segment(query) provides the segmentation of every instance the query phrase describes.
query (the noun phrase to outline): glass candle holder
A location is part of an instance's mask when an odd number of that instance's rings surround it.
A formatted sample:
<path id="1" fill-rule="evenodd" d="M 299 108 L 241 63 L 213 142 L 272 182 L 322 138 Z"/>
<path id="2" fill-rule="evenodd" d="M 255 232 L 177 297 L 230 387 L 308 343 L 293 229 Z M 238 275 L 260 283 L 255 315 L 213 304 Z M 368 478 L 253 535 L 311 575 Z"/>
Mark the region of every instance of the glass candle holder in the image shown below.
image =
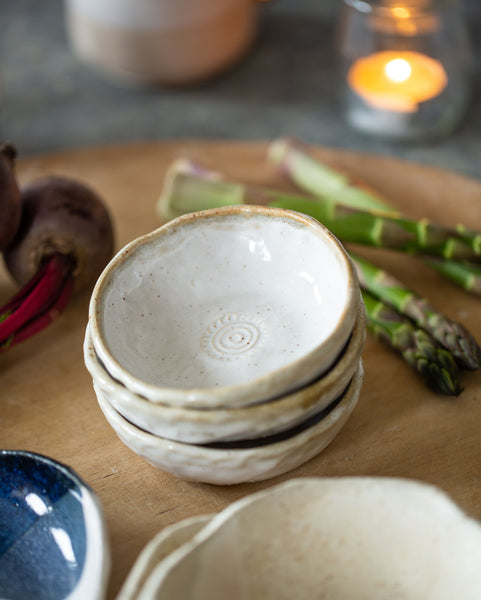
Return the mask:
<path id="1" fill-rule="evenodd" d="M 344 0 L 339 29 L 339 44 L 344 106 L 347 120 L 354 128 L 368 134 L 398 140 L 413 140 L 447 135 L 458 125 L 464 114 L 470 97 L 471 51 L 463 13 L 459 3 L 453 0 Z"/>

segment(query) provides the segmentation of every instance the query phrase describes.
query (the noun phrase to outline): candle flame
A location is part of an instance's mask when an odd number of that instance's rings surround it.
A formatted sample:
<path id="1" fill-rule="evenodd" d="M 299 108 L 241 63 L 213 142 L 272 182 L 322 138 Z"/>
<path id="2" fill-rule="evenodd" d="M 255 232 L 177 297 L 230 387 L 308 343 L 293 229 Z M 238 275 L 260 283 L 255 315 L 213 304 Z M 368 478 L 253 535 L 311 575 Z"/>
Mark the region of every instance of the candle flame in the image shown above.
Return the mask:
<path id="1" fill-rule="evenodd" d="M 412 70 L 410 65 L 408 61 L 404 59 L 400 58 L 396 58 L 396 59 L 389 61 L 386 65 L 384 70 L 387 76 L 391 81 L 396 82 L 403 82 L 407 80 L 411 75 Z"/>
<path id="2" fill-rule="evenodd" d="M 383 110 L 408 113 L 417 111 L 421 103 L 436 97 L 443 91 L 448 82 L 447 74 L 441 62 L 426 55 L 412 51 L 381 51 L 368 56 L 357 59 L 350 67 L 347 77 L 349 86 L 371 106 Z"/>

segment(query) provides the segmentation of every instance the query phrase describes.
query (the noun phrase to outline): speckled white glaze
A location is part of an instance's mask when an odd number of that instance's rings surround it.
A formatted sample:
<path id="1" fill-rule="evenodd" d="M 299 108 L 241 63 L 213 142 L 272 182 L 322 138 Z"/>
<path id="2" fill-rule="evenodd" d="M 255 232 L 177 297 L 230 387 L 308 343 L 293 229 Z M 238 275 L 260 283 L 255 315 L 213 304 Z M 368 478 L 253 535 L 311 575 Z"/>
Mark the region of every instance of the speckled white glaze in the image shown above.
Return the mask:
<path id="1" fill-rule="evenodd" d="M 135 426 L 121 416 L 104 397 L 102 392 L 94 385 L 100 407 L 106 418 L 121 440 L 131 449 L 156 467 L 172 473 L 181 479 L 216 484 L 230 484 L 267 479 L 289 471 L 309 460 L 323 450 L 334 438 L 346 422 L 357 404 L 363 378 L 362 361 L 341 401 L 319 421 L 306 429 L 281 441 L 247 448 L 219 448 L 181 443 L 153 435 Z"/>
<path id="2" fill-rule="evenodd" d="M 244 407 L 234 408 L 200 410 L 193 407 L 188 408 L 164 405 L 151 402 L 133 393 L 113 379 L 98 360 L 91 342 L 89 331 L 86 332 L 84 348 L 84 360 L 94 382 L 102 393 L 104 398 L 128 420 L 142 429 L 159 436 L 187 443 L 205 443 L 220 441 L 254 438 L 275 433 L 292 427 L 328 406 L 334 399 L 342 393 L 358 368 L 361 353 L 365 338 L 366 318 L 364 307 L 362 306 L 351 337 L 339 360 L 323 377 L 312 384 L 274 400 Z"/>
<path id="3" fill-rule="evenodd" d="M 310 217 L 283 209 L 248 206 L 236 206 L 187 214 L 130 243 L 113 258 L 98 280 L 91 298 L 89 320 L 93 344 L 98 355 L 111 375 L 132 391 L 152 400 L 167 404 L 209 407 L 246 405 L 283 394 L 316 378 L 333 363 L 349 337 L 358 313 L 360 297 L 356 273 L 343 247 L 327 229 Z"/>
<path id="4" fill-rule="evenodd" d="M 170 600 L 175 597 L 193 600 L 220 600 L 227 597 L 242 600 L 261 598 L 265 600 L 311 600 L 316 597 L 334 600 L 479 600 L 481 585 L 481 525 L 466 515 L 438 488 L 411 480 L 368 477 L 295 479 L 239 500 L 214 517 L 192 540 L 171 554 L 151 572 L 136 600 Z"/>
<path id="5" fill-rule="evenodd" d="M 160 532 L 146 545 L 137 558 L 136 561 L 115 600 L 136 600 L 141 588 L 152 572 L 157 566 L 161 562 L 174 551 L 189 541 L 212 519 L 214 515 L 202 515 L 194 517 L 188 518 L 168 526 Z"/>

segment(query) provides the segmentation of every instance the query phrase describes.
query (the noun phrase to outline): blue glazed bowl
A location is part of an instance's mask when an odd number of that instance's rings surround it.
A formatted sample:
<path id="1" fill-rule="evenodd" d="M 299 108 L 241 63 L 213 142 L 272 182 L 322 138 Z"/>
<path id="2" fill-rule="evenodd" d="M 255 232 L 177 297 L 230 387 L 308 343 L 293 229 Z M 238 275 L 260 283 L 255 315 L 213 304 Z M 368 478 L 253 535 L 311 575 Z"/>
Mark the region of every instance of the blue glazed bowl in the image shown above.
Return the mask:
<path id="1" fill-rule="evenodd" d="M 11 600 L 46 600 L 75 599 L 96 600 L 104 597 L 110 565 L 110 556 L 102 510 L 99 501 L 91 489 L 69 468 L 45 456 L 25 451 L 0 450 L 0 598 Z"/>

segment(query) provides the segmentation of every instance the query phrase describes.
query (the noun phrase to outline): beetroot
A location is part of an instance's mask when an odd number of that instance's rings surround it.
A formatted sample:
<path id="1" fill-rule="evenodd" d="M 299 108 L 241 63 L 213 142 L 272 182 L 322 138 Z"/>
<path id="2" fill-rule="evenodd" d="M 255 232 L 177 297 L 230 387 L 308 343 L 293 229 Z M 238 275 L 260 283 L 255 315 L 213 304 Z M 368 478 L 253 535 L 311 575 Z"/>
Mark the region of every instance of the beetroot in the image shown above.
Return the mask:
<path id="1" fill-rule="evenodd" d="M 4 252 L 5 264 L 15 280 L 24 287 L 0 309 L 0 350 L 5 349 L 41 330 L 56 318 L 66 308 L 72 292 L 87 288 L 94 283 L 113 252 L 114 238 L 112 223 L 105 205 L 95 192 L 80 182 L 61 177 L 45 177 L 34 182 L 21 190 L 21 220 L 15 236 Z"/>
<path id="2" fill-rule="evenodd" d="M 76 290 L 88 287 L 95 281 L 113 252 L 113 232 L 110 217 L 104 204 L 95 192 L 83 184 L 73 180 L 61 177 L 46 177 L 36 181 L 22 189 L 21 197 L 22 205 L 22 217 L 16 236 L 3 255 L 8 269 L 16 281 L 22 285 L 34 276 L 46 258 L 57 253 L 70 257 L 75 266 L 74 273 Z"/>

